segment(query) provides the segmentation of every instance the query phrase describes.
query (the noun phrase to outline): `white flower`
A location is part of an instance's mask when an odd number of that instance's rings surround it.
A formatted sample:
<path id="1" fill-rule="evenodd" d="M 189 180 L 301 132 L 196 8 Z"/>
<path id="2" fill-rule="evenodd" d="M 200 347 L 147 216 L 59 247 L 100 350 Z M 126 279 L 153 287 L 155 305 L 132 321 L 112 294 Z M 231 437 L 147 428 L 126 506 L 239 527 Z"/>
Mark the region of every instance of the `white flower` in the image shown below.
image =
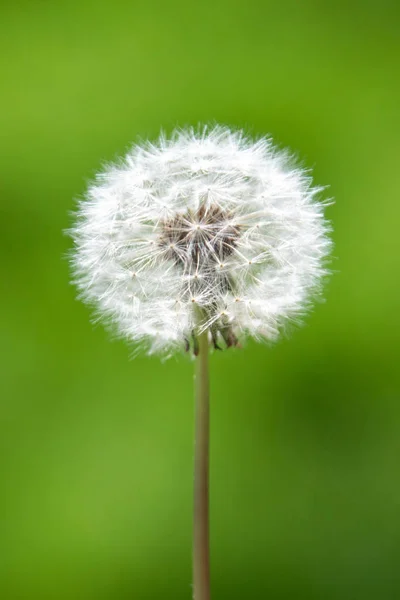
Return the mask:
<path id="1" fill-rule="evenodd" d="M 118 332 L 129 340 L 144 342 L 150 352 L 171 353 L 174 349 L 196 343 L 196 334 L 207 329 L 215 347 L 236 345 L 239 339 L 247 335 L 257 338 L 274 339 L 289 320 L 304 313 L 325 272 L 324 260 L 330 250 L 329 227 L 323 216 L 324 205 L 315 198 L 320 189 L 313 187 L 309 173 L 293 166 L 288 153 L 276 150 L 269 139 L 250 140 L 241 132 L 219 126 L 211 128 L 178 130 L 168 139 L 162 135 L 157 142 L 134 146 L 120 164 L 112 165 L 96 177 L 79 207 L 77 221 L 71 233 L 75 243 L 72 261 L 77 285 L 84 300 L 95 306 L 98 314 L 115 325 Z"/>

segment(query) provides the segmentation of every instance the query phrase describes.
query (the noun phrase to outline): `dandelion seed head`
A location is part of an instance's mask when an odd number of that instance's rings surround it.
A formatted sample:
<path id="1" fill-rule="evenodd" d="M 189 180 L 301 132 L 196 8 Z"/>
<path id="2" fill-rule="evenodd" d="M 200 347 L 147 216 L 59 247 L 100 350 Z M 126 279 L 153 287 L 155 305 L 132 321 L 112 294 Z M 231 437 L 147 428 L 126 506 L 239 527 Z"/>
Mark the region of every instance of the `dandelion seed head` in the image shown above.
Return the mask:
<path id="1" fill-rule="evenodd" d="M 309 173 L 293 165 L 288 153 L 277 150 L 268 137 L 253 141 L 241 132 L 219 126 L 211 128 L 176 130 L 169 139 L 162 135 L 157 142 L 134 146 L 120 164 L 110 166 L 96 177 L 79 206 L 76 222 L 71 232 L 75 245 L 72 255 L 74 278 L 83 300 L 94 306 L 98 315 L 113 325 L 120 335 L 132 341 L 143 343 L 149 351 L 167 355 L 186 345 L 194 334 L 207 330 L 216 348 L 221 341 L 229 348 L 248 335 L 258 339 L 276 339 L 286 323 L 304 314 L 319 288 L 326 271 L 326 258 L 330 251 L 329 226 L 324 217 L 324 204 L 317 199 L 321 188 L 313 187 Z"/>

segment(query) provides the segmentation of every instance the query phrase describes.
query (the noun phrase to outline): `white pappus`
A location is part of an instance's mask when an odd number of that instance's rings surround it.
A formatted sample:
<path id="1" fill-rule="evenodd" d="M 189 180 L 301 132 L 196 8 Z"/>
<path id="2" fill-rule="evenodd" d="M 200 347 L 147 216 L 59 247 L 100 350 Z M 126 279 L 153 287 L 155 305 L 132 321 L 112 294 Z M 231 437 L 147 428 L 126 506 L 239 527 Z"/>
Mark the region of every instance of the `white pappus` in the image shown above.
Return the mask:
<path id="1" fill-rule="evenodd" d="M 111 165 L 96 177 L 79 206 L 75 225 L 70 231 L 75 243 L 72 258 L 74 277 L 82 299 L 95 307 L 97 314 L 113 324 L 119 334 L 132 341 L 143 342 L 149 351 L 167 355 L 179 348 L 196 349 L 196 335 L 208 329 L 210 341 L 216 348 L 234 346 L 247 335 L 260 339 L 275 339 L 287 322 L 303 314 L 319 287 L 331 245 L 328 235 L 330 228 L 324 217 L 324 204 L 317 197 L 322 188 L 313 187 L 310 174 L 294 165 L 289 153 L 275 149 L 269 138 L 251 139 L 241 131 L 233 131 L 223 125 L 198 129 L 177 130 L 168 138 L 162 134 L 157 142 L 133 146 L 120 164 Z"/>

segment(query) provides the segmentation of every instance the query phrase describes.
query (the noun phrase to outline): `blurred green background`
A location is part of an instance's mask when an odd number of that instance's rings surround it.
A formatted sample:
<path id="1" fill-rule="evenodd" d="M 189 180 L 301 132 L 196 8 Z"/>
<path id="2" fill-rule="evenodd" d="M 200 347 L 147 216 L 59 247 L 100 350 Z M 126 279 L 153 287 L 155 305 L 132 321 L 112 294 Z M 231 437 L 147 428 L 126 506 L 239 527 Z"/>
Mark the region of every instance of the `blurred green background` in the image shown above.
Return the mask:
<path id="1" fill-rule="evenodd" d="M 399 310 L 400 8 L 388 1 L 291 2 L 206 0 L 202 2 L 68 1 L 23 0 L 1 3 L 0 28 L 1 75 L 0 90 L 1 284 L 1 399 L 0 593 L 5 600 L 30 599 L 124 600 L 187 599 L 191 598 L 192 364 L 185 356 L 164 363 L 143 356 L 130 361 L 130 349 L 90 323 L 90 311 L 76 300 L 65 255 L 71 243 L 61 232 L 71 224 L 69 213 L 103 160 L 113 160 L 137 137 L 155 137 L 160 129 L 213 120 L 245 128 L 256 135 L 270 132 L 279 144 L 295 149 L 337 202 L 327 212 L 335 228 L 334 274 L 326 288 L 326 303 L 318 305 L 304 327 L 272 347 L 249 343 L 245 349 L 212 356 L 212 455 L 211 478 L 212 582 L 214 599 L 400 599 L 400 437 Z"/>

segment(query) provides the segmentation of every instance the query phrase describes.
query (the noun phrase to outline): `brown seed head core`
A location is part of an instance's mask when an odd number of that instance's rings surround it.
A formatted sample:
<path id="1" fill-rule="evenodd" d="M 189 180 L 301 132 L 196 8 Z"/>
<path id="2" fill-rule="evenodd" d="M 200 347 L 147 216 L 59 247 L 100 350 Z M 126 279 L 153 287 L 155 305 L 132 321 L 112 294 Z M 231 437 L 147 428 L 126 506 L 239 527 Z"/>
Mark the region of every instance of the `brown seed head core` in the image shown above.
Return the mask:
<path id="1" fill-rule="evenodd" d="M 161 237 L 159 241 L 160 246 L 166 249 L 168 257 L 173 259 L 178 264 L 180 263 L 191 271 L 197 267 L 222 264 L 224 260 L 232 254 L 239 238 L 240 230 L 238 225 L 233 222 L 232 215 L 223 211 L 216 205 L 207 206 L 201 205 L 197 211 L 188 210 L 187 212 L 177 215 L 163 223 Z"/>

